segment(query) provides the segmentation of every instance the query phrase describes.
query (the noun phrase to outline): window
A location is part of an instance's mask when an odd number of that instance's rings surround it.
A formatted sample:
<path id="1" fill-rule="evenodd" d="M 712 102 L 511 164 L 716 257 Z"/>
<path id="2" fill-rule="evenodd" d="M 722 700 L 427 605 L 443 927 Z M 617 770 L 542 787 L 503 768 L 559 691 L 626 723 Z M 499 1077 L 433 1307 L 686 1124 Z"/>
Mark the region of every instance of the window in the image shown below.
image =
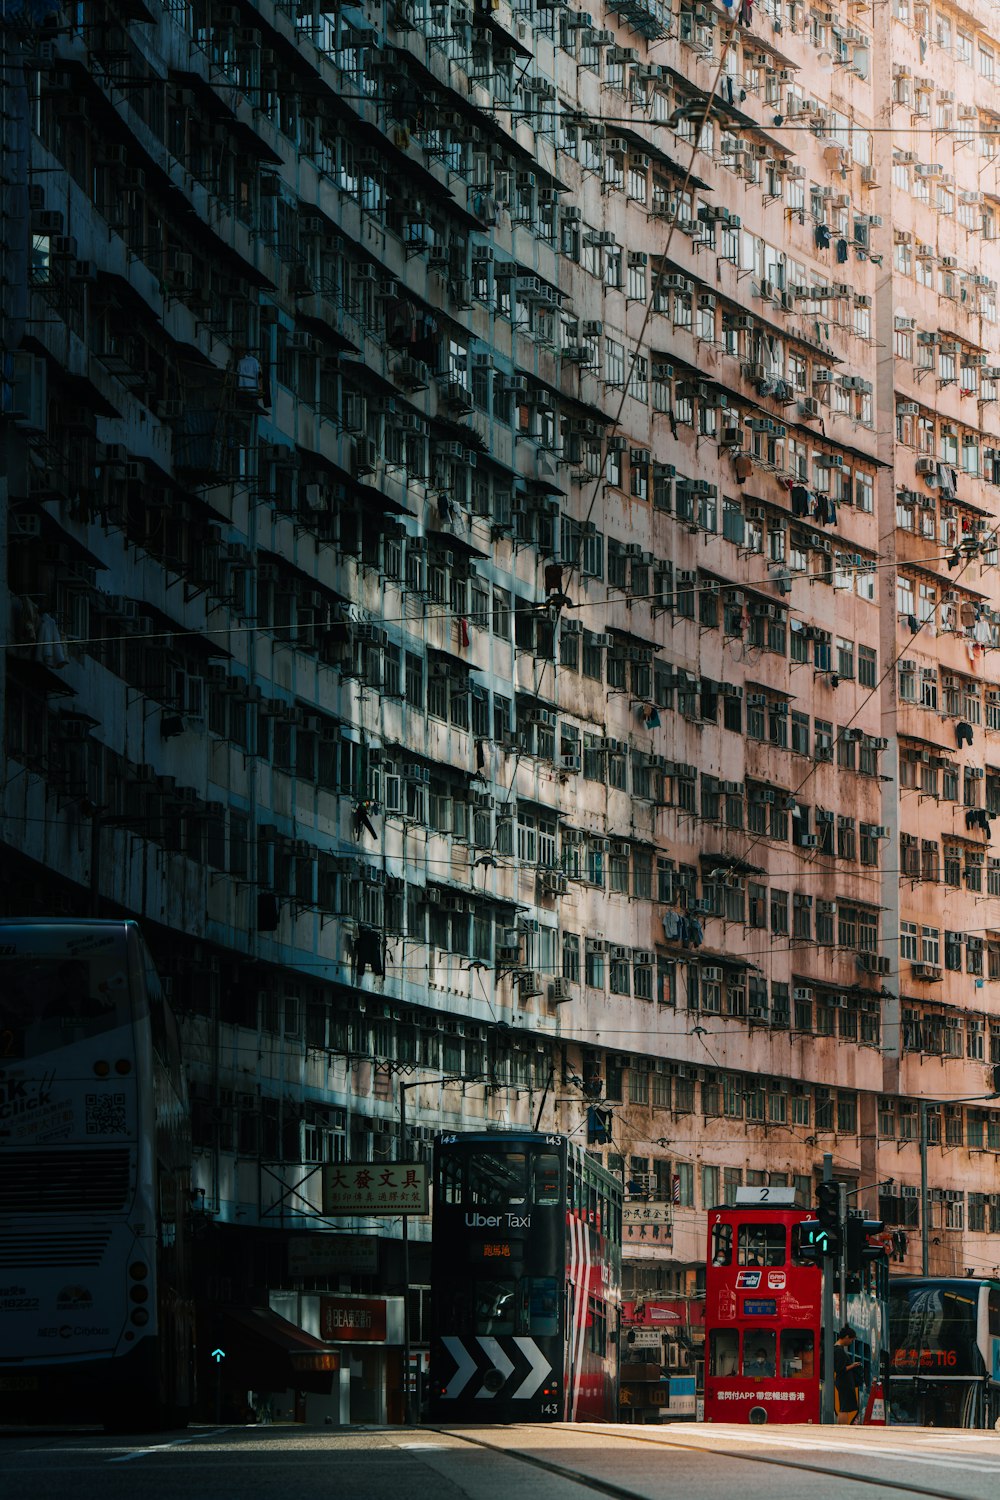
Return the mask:
<path id="1" fill-rule="evenodd" d="M 770 903 L 770 927 L 773 935 L 787 935 L 789 931 L 788 892 L 772 888 Z"/>

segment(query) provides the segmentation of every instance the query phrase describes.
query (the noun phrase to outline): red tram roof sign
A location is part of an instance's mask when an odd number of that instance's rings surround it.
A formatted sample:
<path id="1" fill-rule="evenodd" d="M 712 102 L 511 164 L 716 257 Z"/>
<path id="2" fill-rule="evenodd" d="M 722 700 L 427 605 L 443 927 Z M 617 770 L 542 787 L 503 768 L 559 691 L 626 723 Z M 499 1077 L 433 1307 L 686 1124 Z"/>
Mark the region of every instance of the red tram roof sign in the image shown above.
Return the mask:
<path id="1" fill-rule="evenodd" d="M 796 1190 L 792 1187 L 781 1185 L 779 1186 L 740 1186 L 735 1189 L 735 1207 L 740 1208 L 751 1208 L 755 1207 L 768 1208 L 790 1208 L 796 1206 L 795 1199 Z"/>

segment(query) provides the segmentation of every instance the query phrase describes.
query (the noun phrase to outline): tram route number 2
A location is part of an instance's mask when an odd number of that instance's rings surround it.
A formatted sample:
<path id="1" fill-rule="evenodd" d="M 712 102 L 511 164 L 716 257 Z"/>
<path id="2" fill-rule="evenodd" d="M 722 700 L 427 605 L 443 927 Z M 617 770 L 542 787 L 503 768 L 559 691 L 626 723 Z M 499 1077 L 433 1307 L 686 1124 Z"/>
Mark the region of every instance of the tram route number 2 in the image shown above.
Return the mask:
<path id="1" fill-rule="evenodd" d="M 772 1207 L 790 1208 L 794 1206 L 794 1189 L 784 1185 L 758 1185 L 756 1186 L 741 1186 L 736 1189 L 735 1206 L 744 1208 L 765 1205 Z"/>

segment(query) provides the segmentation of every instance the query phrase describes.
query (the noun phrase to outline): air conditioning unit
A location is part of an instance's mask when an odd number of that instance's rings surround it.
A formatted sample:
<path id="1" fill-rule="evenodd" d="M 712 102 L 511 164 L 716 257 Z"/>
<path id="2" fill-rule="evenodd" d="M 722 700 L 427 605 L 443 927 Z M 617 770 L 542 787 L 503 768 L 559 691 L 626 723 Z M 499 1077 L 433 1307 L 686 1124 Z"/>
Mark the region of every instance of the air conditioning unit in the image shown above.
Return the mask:
<path id="1" fill-rule="evenodd" d="M 565 1003 L 572 998 L 569 980 L 559 977 L 549 982 L 548 989 L 548 999 L 553 1003 Z"/>
<path id="2" fill-rule="evenodd" d="M 378 453 L 377 445 L 372 438 L 365 438 L 356 440 L 354 454 L 354 472 L 357 477 L 373 473 L 377 469 Z"/>

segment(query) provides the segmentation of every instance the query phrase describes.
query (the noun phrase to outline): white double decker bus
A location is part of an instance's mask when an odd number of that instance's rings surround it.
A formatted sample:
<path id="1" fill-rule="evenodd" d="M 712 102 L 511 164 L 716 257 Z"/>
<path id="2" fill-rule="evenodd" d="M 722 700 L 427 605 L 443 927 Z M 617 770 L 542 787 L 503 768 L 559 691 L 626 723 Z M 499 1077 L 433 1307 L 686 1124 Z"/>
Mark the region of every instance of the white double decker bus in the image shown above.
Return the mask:
<path id="1" fill-rule="evenodd" d="M 0 925 L 0 1326 L 0 1406 L 7 1421 L 104 1422 L 109 1425 L 154 1426 L 186 1421 L 194 1398 L 194 1324 L 185 1223 L 189 1206 L 190 1136 L 186 1094 L 174 1021 L 137 926 L 129 921 L 1 920 Z"/>

